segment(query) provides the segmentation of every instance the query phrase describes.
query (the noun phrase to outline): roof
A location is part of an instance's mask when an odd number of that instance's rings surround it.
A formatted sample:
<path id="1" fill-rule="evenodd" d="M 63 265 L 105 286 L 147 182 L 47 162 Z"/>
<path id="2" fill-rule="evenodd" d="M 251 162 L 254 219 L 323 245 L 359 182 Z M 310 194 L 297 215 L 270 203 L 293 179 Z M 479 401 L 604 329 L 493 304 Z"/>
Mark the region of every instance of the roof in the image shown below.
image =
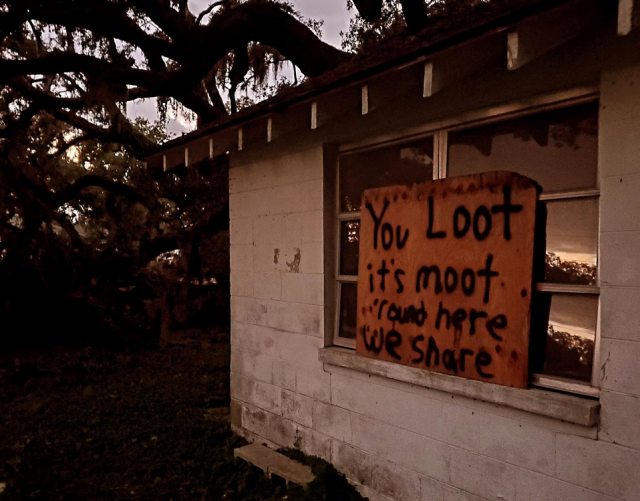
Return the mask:
<path id="1" fill-rule="evenodd" d="M 306 80 L 298 86 L 284 89 L 275 96 L 220 119 L 197 130 L 174 139 L 160 146 L 149 153 L 147 157 L 155 156 L 162 152 L 190 142 L 195 139 L 238 126 L 257 118 L 282 111 L 294 104 L 312 100 L 317 96 L 408 64 L 417 59 L 432 55 L 453 46 L 475 39 L 492 32 L 503 31 L 523 20 L 567 4 L 579 3 L 584 0 L 494 0 L 489 3 L 479 4 L 471 8 L 467 8 L 447 17 L 434 18 L 428 26 L 418 34 L 397 36 L 380 44 L 379 49 L 374 52 L 356 56 L 335 68 L 319 76 Z"/>

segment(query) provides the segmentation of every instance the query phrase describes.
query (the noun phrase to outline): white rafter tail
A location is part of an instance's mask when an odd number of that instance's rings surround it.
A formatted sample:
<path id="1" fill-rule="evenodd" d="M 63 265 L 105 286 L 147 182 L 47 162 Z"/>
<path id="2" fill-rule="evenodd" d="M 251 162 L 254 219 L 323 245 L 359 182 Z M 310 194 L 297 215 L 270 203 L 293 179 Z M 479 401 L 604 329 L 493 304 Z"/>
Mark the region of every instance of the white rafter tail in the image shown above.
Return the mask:
<path id="1" fill-rule="evenodd" d="M 244 136 L 243 129 L 242 127 L 238 129 L 237 147 L 238 151 L 242 151 L 243 149 L 243 142 Z"/>
<path id="2" fill-rule="evenodd" d="M 432 61 L 426 61 L 424 65 L 423 88 L 423 97 L 426 98 L 431 97 L 433 93 L 433 68 L 434 66 Z"/>
<path id="3" fill-rule="evenodd" d="M 361 86 L 361 114 L 366 116 L 369 112 L 369 88 L 366 84 Z"/>
<path id="4" fill-rule="evenodd" d="M 210 138 L 209 141 L 209 158 L 212 159 L 214 158 L 214 143 L 213 138 Z"/>
<path id="5" fill-rule="evenodd" d="M 640 0 L 619 0 L 618 9 L 618 15 L 617 32 L 619 36 L 625 36 L 640 25 Z"/>
<path id="6" fill-rule="evenodd" d="M 163 172 L 167 172 L 167 156 L 165 155 L 163 155 Z"/>
<path id="7" fill-rule="evenodd" d="M 268 117 L 267 122 L 267 142 L 270 143 L 272 142 L 273 122 L 273 121 L 272 117 Z"/>
<path id="8" fill-rule="evenodd" d="M 575 2 L 550 10 L 523 22 L 514 29 L 509 31 L 507 35 L 508 48 L 507 53 L 507 66 L 509 70 L 516 70 L 545 54 L 555 49 L 583 33 L 599 25 L 606 14 L 605 2 L 591 1 L 593 2 Z"/>
<path id="9" fill-rule="evenodd" d="M 187 147 L 185 147 L 184 154 L 184 161 L 185 167 L 189 167 L 189 148 Z"/>
<path id="10" fill-rule="evenodd" d="M 318 103 L 315 101 L 311 103 L 311 129 L 313 130 L 317 129 L 318 123 Z"/>

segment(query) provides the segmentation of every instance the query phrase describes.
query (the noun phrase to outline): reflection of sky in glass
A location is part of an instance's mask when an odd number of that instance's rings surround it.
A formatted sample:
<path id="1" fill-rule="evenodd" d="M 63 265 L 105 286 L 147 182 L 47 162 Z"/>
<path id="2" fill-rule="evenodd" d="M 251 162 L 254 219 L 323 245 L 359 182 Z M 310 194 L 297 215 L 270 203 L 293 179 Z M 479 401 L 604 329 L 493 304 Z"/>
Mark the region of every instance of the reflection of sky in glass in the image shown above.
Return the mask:
<path id="1" fill-rule="evenodd" d="M 547 202 L 547 252 L 552 252 L 563 261 L 572 261 L 592 265 L 597 265 L 598 229 L 598 202 L 597 198 Z"/>
<path id="2" fill-rule="evenodd" d="M 546 193 L 596 187 L 597 157 L 597 103 L 565 109 L 450 133 L 448 141 L 448 173 L 452 176 L 457 176 L 499 170 L 514 171 L 534 179 L 540 183 Z"/>
<path id="3" fill-rule="evenodd" d="M 420 183 L 433 178 L 433 137 L 422 140 L 400 146 L 392 146 L 359 153 L 349 154 L 341 157 L 339 173 L 340 211 L 345 212 L 359 211 L 362 194 L 366 189 L 392 185 Z"/>
<path id="4" fill-rule="evenodd" d="M 549 319 L 549 323 L 557 331 L 566 332 L 575 336 L 591 340 L 595 339 L 597 315 L 597 307 L 598 301 L 597 296 L 584 295 L 553 294 Z"/>
<path id="5" fill-rule="evenodd" d="M 359 241 L 360 221 L 347 221 L 341 223 L 340 262 L 340 275 L 358 275 L 359 250 Z"/>

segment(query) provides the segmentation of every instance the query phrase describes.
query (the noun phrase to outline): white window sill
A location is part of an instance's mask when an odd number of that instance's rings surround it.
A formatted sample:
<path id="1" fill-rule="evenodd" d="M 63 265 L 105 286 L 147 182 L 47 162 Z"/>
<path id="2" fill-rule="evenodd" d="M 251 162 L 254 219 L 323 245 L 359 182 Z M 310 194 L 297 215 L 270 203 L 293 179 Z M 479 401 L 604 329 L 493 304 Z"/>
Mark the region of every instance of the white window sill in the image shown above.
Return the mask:
<path id="1" fill-rule="evenodd" d="M 336 347 L 320 349 L 319 359 L 324 364 L 346 368 L 411 384 L 517 409 L 589 427 L 595 426 L 598 421 L 600 405 L 597 400 L 533 388 L 529 389 L 518 389 L 419 369 L 356 355 L 353 350 Z"/>

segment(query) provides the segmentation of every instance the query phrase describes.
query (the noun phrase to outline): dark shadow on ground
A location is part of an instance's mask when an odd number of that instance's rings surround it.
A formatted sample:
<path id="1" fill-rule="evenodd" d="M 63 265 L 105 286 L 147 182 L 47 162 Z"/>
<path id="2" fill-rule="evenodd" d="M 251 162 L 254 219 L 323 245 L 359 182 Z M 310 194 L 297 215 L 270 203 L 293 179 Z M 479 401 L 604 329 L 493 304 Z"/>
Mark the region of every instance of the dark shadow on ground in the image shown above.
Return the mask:
<path id="1" fill-rule="evenodd" d="M 229 346 L 227 330 L 212 331 L 187 331 L 172 337 L 166 346 L 158 350 L 127 353 L 100 350 L 62 348 L 24 351 L 0 356 L 0 491 L 0 500 L 179 500 L 183 499 L 212 500 L 353 500 L 362 499 L 327 463 L 315 461 L 312 468 L 320 477 L 307 492 L 296 486 L 288 488 L 274 484 L 245 464 L 233 459 L 233 449 L 245 443 L 229 431 Z"/>

